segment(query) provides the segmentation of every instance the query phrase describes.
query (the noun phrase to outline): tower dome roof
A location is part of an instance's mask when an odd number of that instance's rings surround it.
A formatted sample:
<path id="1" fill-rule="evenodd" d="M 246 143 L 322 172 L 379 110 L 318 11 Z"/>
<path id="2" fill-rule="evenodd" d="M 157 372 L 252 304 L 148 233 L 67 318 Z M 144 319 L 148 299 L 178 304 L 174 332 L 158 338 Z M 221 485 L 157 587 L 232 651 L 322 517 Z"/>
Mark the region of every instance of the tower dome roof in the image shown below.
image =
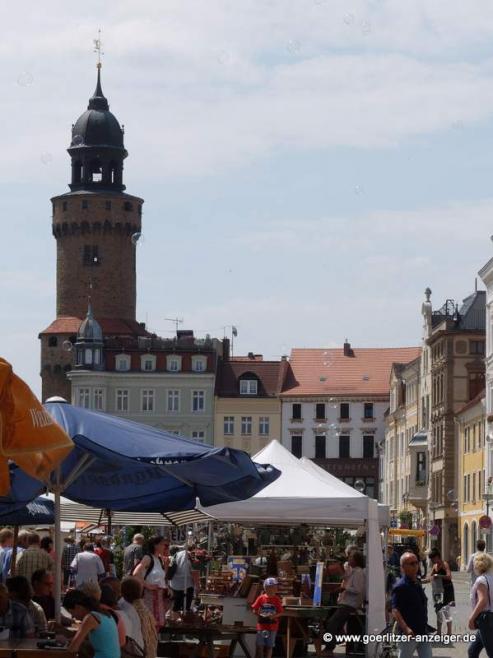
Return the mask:
<path id="1" fill-rule="evenodd" d="M 89 100 L 88 108 L 77 120 L 72 129 L 72 137 L 70 148 L 99 147 L 104 146 L 116 149 L 124 150 L 123 131 L 117 119 L 109 110 L 109 105 L 107 100 L 102 91 L 101 83 L 100 68 L 98 68 L 97 83 L 93 96 Z"/>
<path id="2" fill-rule="evenodd" d="M 86 318 L 84 319 L 79 328 L 77 336 L 77 342 L 94 342 L 103 343 L 103 334 L 101 326 L 94 317 L 93 314 L 91 304 L 89 304 Z"/>

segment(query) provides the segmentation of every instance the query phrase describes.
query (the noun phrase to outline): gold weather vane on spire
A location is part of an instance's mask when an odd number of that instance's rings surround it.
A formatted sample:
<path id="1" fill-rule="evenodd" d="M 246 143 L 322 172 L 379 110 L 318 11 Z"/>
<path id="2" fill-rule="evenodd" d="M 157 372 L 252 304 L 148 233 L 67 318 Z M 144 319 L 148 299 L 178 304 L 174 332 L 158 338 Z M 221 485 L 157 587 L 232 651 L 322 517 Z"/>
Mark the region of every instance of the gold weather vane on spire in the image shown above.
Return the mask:
<path id="1" fill-rule="evenodd" d="M 105 54 L 102 50 L 101 31 L 99 28 L 98 33 L 98 38 L 93 40 L 94 44 L 94 52 L 97 53 L 98 57 L 97 64 L 97 68 L 100 69 L 102 65 L 101 60 L 101 56 Z"/>

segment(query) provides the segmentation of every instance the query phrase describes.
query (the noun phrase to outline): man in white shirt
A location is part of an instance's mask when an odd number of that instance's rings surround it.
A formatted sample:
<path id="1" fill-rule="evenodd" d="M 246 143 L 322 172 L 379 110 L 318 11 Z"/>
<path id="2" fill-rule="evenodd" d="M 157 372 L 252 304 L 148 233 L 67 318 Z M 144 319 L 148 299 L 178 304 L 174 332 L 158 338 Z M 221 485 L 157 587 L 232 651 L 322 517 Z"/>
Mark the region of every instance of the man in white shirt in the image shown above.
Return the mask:
<path id="1" fill-rule="evenodd" d="M 143 588 L 142 584 L 136 577 L 126 577 L 121 584 L 121 592 L 122 596 L 117 603 L 125 624 L 126 635 L 131 638 L 144 650 L 144 642 L 141 623 L 139 615 L 133 604 L 136 600 L 142 598 Z"/>
<path id="2" fill-rule="evenodd" d="M 468 562 L 466 570 L 470 575 L 471 585 L 473 585 L 477 577 L 475 573 L 473 564 L 474 562 L 474 558 L 480 554 L 485 552 L 486 545 L 485 541 L 480 539 L 476 543 L 476 552 L 471 555 Z"/>
<path id="3" fill-rule="evenodd" d="M 75 573 L 76 583 L 76 587 L 78 587 L 82 584 L 88 582 L 93 582 L 98 583 L 99 580 L 106 575 L 103 563 L 99 556 L 94 553 L 94 545 L 90 542 L 85 544 L 82 552 L 76 555 L 71 564 L 71 568 Z"/>

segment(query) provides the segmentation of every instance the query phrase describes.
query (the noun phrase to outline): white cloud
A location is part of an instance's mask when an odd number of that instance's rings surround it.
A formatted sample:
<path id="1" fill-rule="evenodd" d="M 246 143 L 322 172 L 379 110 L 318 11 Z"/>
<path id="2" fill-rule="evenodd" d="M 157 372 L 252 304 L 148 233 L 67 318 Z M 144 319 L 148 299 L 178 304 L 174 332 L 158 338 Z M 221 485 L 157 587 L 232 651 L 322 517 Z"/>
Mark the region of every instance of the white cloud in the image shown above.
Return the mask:
<path id="1" fill-rule="evenodd" d="M 180 0 L 167 2 L 122 2 L 107 8 L 89 1 L 85 16 L 70 10 L 65 3 L 53 2 L 54 12 L 44 12 L 38 5 L 25 15 L 25 3 L 10 10 L 6 21 L 22 26 L 22 48 L 19 54 L 17 30 L 8 30 L 0 47 L 5 63 L 0 82 L 11 91 L 1 99 L 3 113 L 10 117 L 11 130 L 4 136 L 0 174 L 4 180 L 39 177 L 46 180 L 65 176 L 69 165 L 65 153 L 71 124 L 83 110 L 94 83 L 90 50 L 98 19 L 103 24 L 105 49 L 104 86 L 118 118 L 126 125 L 132 172 L 161 180 L 170 175 L 209 174 L 248 164 L 277 150 L 329 149 L 340 145 L 361 148 L 390 147 L 419 135 L 446 131 L 455 122 L 474 122 L 489 116 L 493 110 L 491 62 L 484 53 L 466 63 L 455 56 L 459 48 L 484 43 L 493 36 L 493 15 L 485 2 L 400 1 L 398 12 L 392 2 L 293 1 L 269 2 L 246 0 L 240 3 L 215 0 L 206 3 Z M 26 74 L 33 76 L 31 84 L 17 83 Z M 361 26 L 371 22 L 371 32 L 365 36 Z M 53 159 L 47 164 L 40 160 L 47 151 Z M 14 20 L 17 11 L 23 20 Z"/>

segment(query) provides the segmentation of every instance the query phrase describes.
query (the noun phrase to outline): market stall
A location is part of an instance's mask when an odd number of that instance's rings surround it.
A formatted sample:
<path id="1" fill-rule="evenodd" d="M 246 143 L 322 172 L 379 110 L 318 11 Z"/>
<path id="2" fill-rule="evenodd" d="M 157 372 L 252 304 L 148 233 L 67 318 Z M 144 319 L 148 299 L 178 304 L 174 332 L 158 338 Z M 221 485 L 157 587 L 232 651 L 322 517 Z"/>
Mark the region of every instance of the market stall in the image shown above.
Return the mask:
<path id="1" fill-rule="evenodd" d="M 304 524 L 351 528 L 366 527 L 367 590 L 367 600 L 372 600 L 372 605 L 368 606 L 366 626 L 369 632 L 380 632 L 385 626 L 385 583 L 382 546 L 380 530 L 387 522 L 388 514 L 384 508 L 380 510 L 376 501 L 355 491 L 336 478 L 322 478 L 312 472 L 277 441 L 273 441 L 253 457 L 254 461 L 269 462 L 281 471 L 281 476 L 253 497 L 247 500 L 201 508 L 217 520 L 233 522 L 247 526 L 266 524 L 270 525 L 281 524 L 287 525 Z"/>

